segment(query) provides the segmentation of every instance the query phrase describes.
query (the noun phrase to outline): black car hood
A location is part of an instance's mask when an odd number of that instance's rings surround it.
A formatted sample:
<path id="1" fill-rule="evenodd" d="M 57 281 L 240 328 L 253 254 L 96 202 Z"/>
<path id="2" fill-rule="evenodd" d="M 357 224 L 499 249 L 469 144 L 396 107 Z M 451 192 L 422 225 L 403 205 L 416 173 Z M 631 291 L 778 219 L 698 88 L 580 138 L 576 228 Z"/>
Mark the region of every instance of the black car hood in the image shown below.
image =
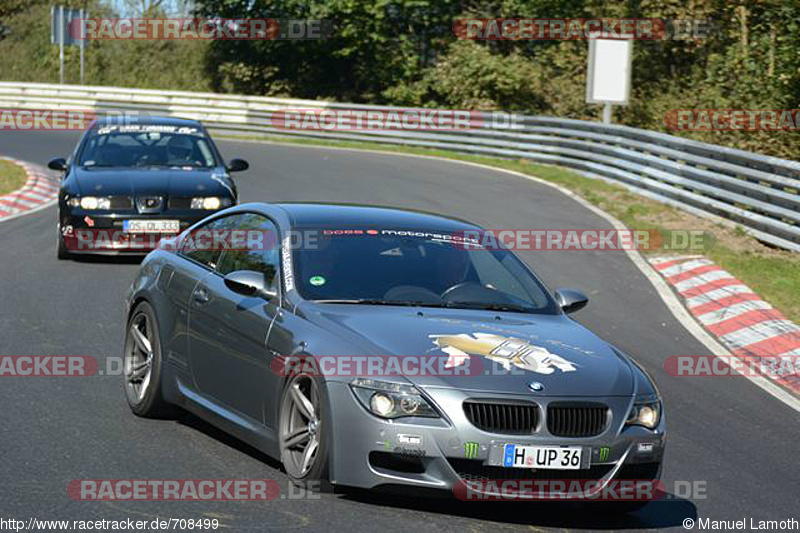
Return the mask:
<path id="1" fill-rule="evenodd" d="M 354 347 L 355 355 L 387 355 L 440 357 L 454 364 L 469 354 L 469 369 L 459 375 L 452 371 L 443 375 L 406 376 L 412 383 L 424 387 L 449 387 L 467 390 L 521 394 L 528 393 L 530 382 L 539 382 L 544 388 L 537 394 L 549 396 L 630 396 L 634 389 L 634 377 L 629 362 L 593 333 L 564 315 L 536 315 L 448 309 L 417 309 L 336 304 L 316 304 L 307 317 Z M 324 349 L 310 349 L 314 355 L 327 355 Z M 512 353 L 511 360 L 502 360 L 500 352 Z"/>
<path id="2" fill-rule="evenodd" d="M 154 168 L 97 168 L 77 167 L 73 176 L 78 189 L 75 193 L 83 195 L 114 196 L 164 195 L 178 197 L 222 195 L 229 196 L 231 192 L 225 173 L 219 168 L 210 169 Z"/>

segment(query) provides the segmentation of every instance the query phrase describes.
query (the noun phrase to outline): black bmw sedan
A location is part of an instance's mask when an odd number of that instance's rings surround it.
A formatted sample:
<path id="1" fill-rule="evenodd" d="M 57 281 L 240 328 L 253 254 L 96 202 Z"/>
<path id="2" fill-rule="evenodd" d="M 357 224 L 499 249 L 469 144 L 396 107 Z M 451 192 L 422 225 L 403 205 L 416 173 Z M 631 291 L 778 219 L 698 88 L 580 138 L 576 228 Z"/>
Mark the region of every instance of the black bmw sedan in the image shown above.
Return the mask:
<path id="1" fill-rule="evenodd" d="M 200 122 L 184 119 L 148 117 L 121 121 L 115 118 L 99 118 L 87 129 L 69 160 L 59 158 L 49 161 L 49 168 L 63 172 L 59 193 L 58 240 L 58 259 L 68 259 L 74 254 L 144 254 L 157 247 L 163 237 L 173 236 L 212 213 L 237 204 L 237 189 L 229 173 L 248 169 L 248 162 L 235 158 L 226 164 L 208 133 Z"/>

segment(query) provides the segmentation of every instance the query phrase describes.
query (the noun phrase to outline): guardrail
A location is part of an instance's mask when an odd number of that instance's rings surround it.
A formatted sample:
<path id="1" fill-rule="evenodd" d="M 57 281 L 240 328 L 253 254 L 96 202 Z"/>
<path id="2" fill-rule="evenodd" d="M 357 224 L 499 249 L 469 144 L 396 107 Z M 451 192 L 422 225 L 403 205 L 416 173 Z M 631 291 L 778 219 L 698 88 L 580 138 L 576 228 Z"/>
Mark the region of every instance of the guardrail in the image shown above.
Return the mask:
<path id="1" fill-rule="evenodd" d="M 540 116 L 522 116 L 518 128 L 483 128 L 454 131 L 412 131 L 404 130 L 344 131 L 292 130 L 275 128 L 271 120 L 274 112 L 287 109 L 398 110 L 389 107 L 223 94 L 7 82 L 0 82 L 0 108 L 63 109 L 89 109 L 101 112 L 135 111 L 202 120 L 209 129 L 235 135 L 271 134 L 366 141 L 449 150 L 484 155 L 529 160 L 568 167 L 588 176 L 618 183 L 635 192 L 702 216 L 715 216 L 732 221 L 763 242 L 800 252 L 800 163 L 630 127 Z"/>

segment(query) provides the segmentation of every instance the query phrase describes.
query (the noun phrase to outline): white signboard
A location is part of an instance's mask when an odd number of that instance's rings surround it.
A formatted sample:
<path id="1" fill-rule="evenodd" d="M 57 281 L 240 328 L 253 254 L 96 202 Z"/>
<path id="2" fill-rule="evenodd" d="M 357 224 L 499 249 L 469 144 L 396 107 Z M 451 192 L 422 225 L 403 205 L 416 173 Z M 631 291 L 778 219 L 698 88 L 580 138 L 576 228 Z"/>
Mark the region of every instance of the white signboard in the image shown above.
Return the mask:
<path id="1" fill-rule="evenodd" d="M 589 61 L 587 81 L 587 103 L 606 103 L 622 105 L 626 105 L 629 100 L 632 57 L 632 40 L 624 40 L 591 39 L 589 43 Z"/>

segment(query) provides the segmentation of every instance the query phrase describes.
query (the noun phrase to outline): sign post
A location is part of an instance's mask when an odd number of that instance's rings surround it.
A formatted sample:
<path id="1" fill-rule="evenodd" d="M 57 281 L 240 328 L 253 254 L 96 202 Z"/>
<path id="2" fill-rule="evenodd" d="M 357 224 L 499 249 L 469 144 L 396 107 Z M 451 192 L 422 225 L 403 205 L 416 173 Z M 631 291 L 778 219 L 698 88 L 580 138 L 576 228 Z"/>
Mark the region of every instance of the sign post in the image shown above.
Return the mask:
<path id="1" fill-rule="evenodd" d="M 80 82 L 83 86 L 85 77 L 85 63 L 84 59 L 85 53 L 85 26 L 84 26 L 87 15 L 84 9 L 81 9 L 79 14 L 80 26 L 81 30 L 79 43 L 80 51 Z"/>
<path id="2" fill-rule="evenodd" d="M 612 105 L 627 105 L 630 93 L 632 57 L 632 41 L 628 39 L 624 40 L 618 39 L 591 39 L 589 43 L 589 54 L 586 103 L 604 103 L 603 114 L 603 124 L 610 124 L 612 119 Z"/>
<path id="3" fill-rule="evenodd" d="M 59 21 L 58 25 L 59 45 L 60 73 L 60 84 L 64 84 L 64 29 L 64 10 L 63 6 L 59 6 Z"/>
<path id="4" fill-rule="evenodd" d="M 70 22 L 76 19 L 81 19 L 85 18 L 85 10 L 75 10 L 54 5 L 51 9 L 51 44 L 57 44 L 59 47 L 59 80 L 62 85 L 65 80 L 65 57 L 64 46 L 80 46 L 81 76 L 81 83 L 84 79 L 84 53 L 85 41 L 83 31 L 83 20 L 79 26 L 72 25 L 74 30 L 70 31 Z M 75 31 L 74 27 L 80 27 L 81 35 L 77 36 L 73 35 Z"/>

